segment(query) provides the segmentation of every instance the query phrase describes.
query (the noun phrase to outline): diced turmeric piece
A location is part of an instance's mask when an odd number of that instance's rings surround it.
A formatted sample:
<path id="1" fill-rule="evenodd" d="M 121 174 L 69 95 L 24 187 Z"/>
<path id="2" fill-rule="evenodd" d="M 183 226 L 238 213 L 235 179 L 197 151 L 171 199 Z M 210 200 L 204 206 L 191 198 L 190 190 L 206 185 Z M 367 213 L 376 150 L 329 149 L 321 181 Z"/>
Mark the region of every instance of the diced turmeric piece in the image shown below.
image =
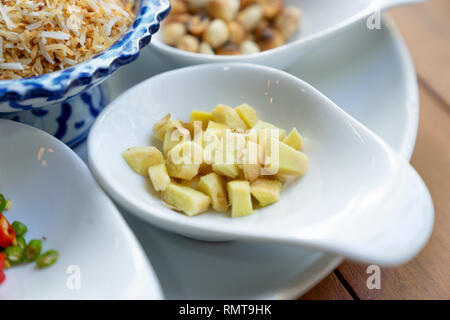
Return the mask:
<path id="1" fill-rule="evenodd" d="M 156 147 L 150 146 L 146 146 L 144 147 L 135 147 L 129 148 L 122 153 L 123 157 L 131 168 L 137 173 L 143 176 L 148 176 L 148 168 L 153 165 L 159 164 L 164 162 L 164 158 L 160 151 Z"/>
<path id="2" fill-rule="evenodd" d="M 204 176 L 200 178 L 200 181 L 198 185 L 199 190 L 210 196 L 211 200 L 212 206 L 216 211 L 225 212 L 227 209 L 228 202 L 227 199 L 227 194 L 224 180 L 220 176 L 213 172 Z"/>
<path id="3" fill-rule="evenodd" d="M 251 199 L 250 188 L 249 182 L 244 180 L 234 180 L 227 183 L 227 188 L 229 200 L 231 204 L 232 210 L 231 214 L 232 218 L 234 218 L 249 215 L 253 212 L 253 208 Z"/>
<path id="4" fill-rule="evenodd" d="M 201 192 L 193 189 L 192 188 L 175 183 L 170 183 L 167 187 L 162 193 L 162 200 L 169 205 L 182 212 L 189 216 L 194 216 L 198 214 L 207 210 L 210 204 L 210 197 Z"/>

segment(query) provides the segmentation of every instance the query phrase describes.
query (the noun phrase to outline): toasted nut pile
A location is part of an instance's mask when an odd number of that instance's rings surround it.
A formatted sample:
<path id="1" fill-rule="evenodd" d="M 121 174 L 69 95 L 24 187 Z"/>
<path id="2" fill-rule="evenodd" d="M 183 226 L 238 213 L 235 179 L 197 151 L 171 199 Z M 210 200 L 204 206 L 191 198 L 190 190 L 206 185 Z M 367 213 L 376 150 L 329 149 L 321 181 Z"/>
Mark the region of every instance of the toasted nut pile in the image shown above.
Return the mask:
<path id="1" fill-rule="evenodd" d="M 205 54 L 231 55 L 252 54 L 278 47 L 287 42 L 299 28 L 301 20 L 301 11 L 295 7 L 286 7 L 283 0 L 171 0 L 172 9 L 162 28 L 162 39 L 167 44 L 183 50 Z"/>
<path id="2" fill-rule="evenodd" d="M 307 156 L 302 152 L 303 140 L 295 127 L 287 136 L 285 130 L 259 119 L 255 110 L 246 103 L 233 108 L 225 105 L 219 105 L 210 112 L 193 110 L 190 115 L 190 122 L 172 120 L 169 114 L 154 125 L 153 129 L 154 137 L 162 142 L 162 152 L 153 146 L 141 146 L 129 148 L 122 154 L 129 166 L 138 174 L 148 177 L 155 191 L 159 193 L 165 205 L 189 216 L 194 216 L 207 210 L 210 206 L 217 211 L 226 213 L 231 206 L 231 217 L 235 218 L 252 214 L 257 207 L 265 207 L 278 201 L 283 183 L 288 179 L 298 177 L 306 173 L 308 162 Z"/>
<path id="3" fill-rule="evenodd" d="M 0 80 L 36 76 L 66 68 L 84 61 L 108 48 L 125 33 L 134 17 L 133 10 L 134 0 L 44 0 L 40 1 L 22 0 L 5 0 L 0 2 Z"/>

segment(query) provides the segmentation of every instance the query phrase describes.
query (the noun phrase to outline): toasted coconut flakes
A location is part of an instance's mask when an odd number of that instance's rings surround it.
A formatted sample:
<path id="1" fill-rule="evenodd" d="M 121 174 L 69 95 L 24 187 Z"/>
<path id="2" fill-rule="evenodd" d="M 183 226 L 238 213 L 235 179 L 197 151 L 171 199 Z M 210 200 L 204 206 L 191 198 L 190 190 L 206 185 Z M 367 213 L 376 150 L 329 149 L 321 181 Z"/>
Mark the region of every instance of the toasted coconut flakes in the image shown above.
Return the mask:
<path id="1" fill-rule="evenodd" d="M 34 76 L 55 71 L 84 61 L 106 49 L 125 33 L 127 28 L 132 23 L 134 0 L 42 0 L 38 2 L 33 0 L 2 0 L 0 4 L 0 69 L 0 80 Z"/>
<path id="2" fill-rule="evenodd" d="M 106 27 L 106 31 L 105 32 L 107 36 L 110 36 L 111 34 L 112 29 L 116 23 L 120 21 L 120 18 L 116 17 L 115 17 L 111 19 L 108 23 Z"/>
<path id="3" fill-rule="evenodd" d="M 0 37 L 0 62 L 3 62 L 4 61 L 3 54 L 3 39 L 4 38 Z"/>
<path id="4" fill-rule="evenodd" d="M 77 61 L 73 59 L 68 58 L 64 58 L 63 61 L 63 63 L 68 65 L 72 66 L 78 63 L 77 62 Z"/>
<path id="5" fill-rule="evenodd" d="M 88 0 L 88 3 L 91 8 L 95 11 L 97 11 L 99 8 L 96 1 L 94 0 Z"/>
<path id="6" fill-rule="evenodd" d="M 40 37 L 56 39 L 61 40 L 68 40 L 70 37 L 70 35 L 64 32 L 53 32 L 41 31 L 39 35 Z"/>
<path id="7" fill-rule="evenodd" d="M 86 39 L 86 34 L 87 33 L 83 32 L 80 37 L 79 42 L 80 44 L 84 49 L 85 45 Z"/>
<path id="8" fill-rule="evenodd" d="M 69 49 L 66 45 L 60 43 L 56 44 L 46 45 L 45 48 L 48 52 L 59 50 L 66 52 L 68 55 L 72 56 L 73 54 L 72 50 Z"/>
<path id="9" fill-rule="evenodd" d="M 0 63 L 0 69 L 11 70 L 24 70 L 24 69 L 21 63 Z"/>
<path id="10" fill-rule="evenodd" d="M 39 39 L 39 50 L 41 54 L 50 64 L 54 64 L 54 61 L 47 50 L 46 51 L 45 41 L 44 43 L 43 39 Z"/>
<path id="11" fill-rule="evenodd" d="M 4 22 L 5 22 L 8 28 L 8 29 L 12 30 L 16 27 L 14 23 L 11 20 L 8 14 L 8 10 L 1 4 L 0 5 L 0 13 Z"/>
<path id="12" fill-rule="evenodd" d="M 38 21 L 38 22 L 31 24 L 27 25 L 26 28 L 26 29 L 32 31 L 30 30 L 34 30 L 40 27 L 41 27 L 42 23 L 42 21 Z"/>

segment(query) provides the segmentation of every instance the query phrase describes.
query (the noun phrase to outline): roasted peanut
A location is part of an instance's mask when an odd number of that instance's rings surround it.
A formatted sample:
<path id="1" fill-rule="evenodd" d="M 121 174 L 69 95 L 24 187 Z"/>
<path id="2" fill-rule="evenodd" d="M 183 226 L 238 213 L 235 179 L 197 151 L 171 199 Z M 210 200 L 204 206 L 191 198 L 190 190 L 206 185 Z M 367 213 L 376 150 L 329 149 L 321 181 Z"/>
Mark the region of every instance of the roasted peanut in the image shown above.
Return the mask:
<path id="1" fill-rule="evenodd" d="M 215 49 L 225 44 L 229 39 L 229 32 L 228 28 L 226 24 L 223 20 L 219 19 L 214 19 L 208 26 L 204 34 L 203 38 L 211 47 Z"/>
<path id="2" fill-rule="evenodd" d="M 256 43 L 256 42 L 249 40 L 245 40 L 245 41 L 241 43 L 240 48 L 241 53 L 244 54 L 254 54 L 260 52 L 260 49 Z"/>
<path id="3" fill-rule="evenodd" d="M 240 3 L 239 0 L 209 0 L 207 7 L 207 11 L 209 15 L 213 18 L 218 18 L 223 20 L 227 22 L 234 20 L 239 10 Z"/>
<path id="4" fill-rule="evenodd" d="M 263 51 L 275 48 L 280 46 L 284 44 L 284 40 L 282 34 L 277 30 L 269 28 L 266 28 L 262 33 L 258 42 L 259 48 Z"/>
<path id="5" fill-rule="evenodd" d="M 184 0 L 186 3 L 190 13 L 198 13 L 205 9 L 206 9 L 207 5 L 210 0 Z"/>
<path id="6" fill-rule="evenodd" d="M 171 14 L 175 15 L 185 13 L 187 12 L 187 7 L 185 2 L 181 0 L 172 0 L 170 1 L 171 5 L 171 9 L 170 14 L 173 15 Z"/>
<path id="7" fill-rule="evenodd" d="M 236 44 L 229 42 L 223 46 L 217 49 L 216 52 L 219 55 L 240 55 L 241 53 L 240 49 L 239 48 Z"/>
<path id="8" fill-rule="evenodd" d="M 241 9 L 242 9 L 252 4 L 254 4 L 258 1 L 256 0 L 241 0 Z"/>
<path id="9" fill-rule="evenodd" d="M 230 35 L 229 39 L 231 43 L 239 44 L 243 41 L 244 41 L 246 37 L 246 33 L 243 27 L 238 23 L 234 21 L 233 21 L 228 24 L 228 27 Z"/>
<path id="10" fill-rule="evenodd" d="M 174 22 L 165 25 L 162 31 L 162 34 L 163 40 L 166 44 L 171 45 L 175 45 L 179 39 L 185 35 L 186 33 L 186 29 L 184 23 Z"/>
<path id="11" fill-rule="evenodd" d="M 176 47 L 179 49 L 192 52 L 197 52 L 199 48 L 199 40 L 195 37 L 191 35 L 185 35 L 179 39 L 176 44 Z"/>
<path id="12" fill-rule="evenodd" d="M 285 41 L 289 40 L 294 34 L 297 30 L 300 24 L 301 18 L 301 12 L 298 8 L 294 7 L 286 7 L 281 13 L 275 20 L 274 25 L 276 29 L 280 31 Z"/>
<path id="13" fill-rule="evenodd" d="M 169 24 L 175 22 L 186 23 L 191 17 L 191 15 L 187 13 L 183 13 L 185 14 L 174 14 L 176 15 L 169 14 L 169 16 L 164 20 L 164 24 L 163 27 L 164 27 Z"/>
<path id="14" fill-rule="evenodd" d="M 203 14 L 199 14 L 199 15 L 192 16 L 186 23 L 187 30 L 189 33 L 198 37 L 202 35 L 205 31 L 209 24 L 209 20 L 208 16 Z"/>
<path id="15" fill-rule="evenodd" d="M 284 4 L 284 0 L 258 0 L 258 3 L 262 6 L 263 12 L 264 17 L 270 20 L 274 18 L 282 11 Z"/>
<path id="16" fill-rule="evenodd" d="M 237 20 L 243 27 L 247 32 L 249 32 L 253 30 L 261 19 L 262 19 L 263 15 L 262 7 L 258 4 L 254 4 L 247 7 L 241 11 L 238 15 Z"/>
<path id="17" fill-rule="evenodd" d="M 214 55 L 215 53 L 214 51 L 208 43 L 204 42 L 203 41 L 200 45 L 199 49 L 199 53 L 210 55 Z"/>
<path id="18" fill-rule="evenodd" d="M 253 33 L 257 40 L 258 39 L 259 39 L 262 33 L 265 29 L 270 27 L 270 24 L 268 20 L 263 18 L 259 21 L 254 30 Z"/>
<path id="19" fill-rule="evenodd" d="M 301 11 L 295 7 L 284 7 L 285 0 L 171 0 L 172 9 L 163 26 L 162 37 L 165 43 L 184 50 L 206 54 L 232 55 L 237 54 L 253 54 L 258 52 L 275 48 L 282 45 L 292 37 L 299 27 L 302 17 Z"/>

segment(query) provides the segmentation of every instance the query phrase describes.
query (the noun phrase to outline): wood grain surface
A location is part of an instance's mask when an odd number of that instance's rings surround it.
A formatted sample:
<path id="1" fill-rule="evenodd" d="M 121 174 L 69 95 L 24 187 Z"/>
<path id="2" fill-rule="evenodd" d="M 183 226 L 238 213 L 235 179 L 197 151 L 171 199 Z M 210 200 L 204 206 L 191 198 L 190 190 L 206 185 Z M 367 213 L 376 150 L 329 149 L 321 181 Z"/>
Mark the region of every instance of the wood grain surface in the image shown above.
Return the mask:
<path id="1" fill-rule="evenodd" d="M 394 9 L 389 12 L 396 23 L 408 46 L 415 65 L 419 82 L 420 98 L 420 120 L 416 146 L 411 162 L 427 184 L 433 199 L 435 208 L 435 226 L 429 242 L 417 257 L 405 265 L 394 268 L 381 268 L 381 289 L 368 289 L 366 284 L 368 276 L 365 266 L 349 262 L 345 262 L 329 276 L 303 296 L 301 299 L 450 299 L 450 0 L 430 0 L 424 3 Z"/>

